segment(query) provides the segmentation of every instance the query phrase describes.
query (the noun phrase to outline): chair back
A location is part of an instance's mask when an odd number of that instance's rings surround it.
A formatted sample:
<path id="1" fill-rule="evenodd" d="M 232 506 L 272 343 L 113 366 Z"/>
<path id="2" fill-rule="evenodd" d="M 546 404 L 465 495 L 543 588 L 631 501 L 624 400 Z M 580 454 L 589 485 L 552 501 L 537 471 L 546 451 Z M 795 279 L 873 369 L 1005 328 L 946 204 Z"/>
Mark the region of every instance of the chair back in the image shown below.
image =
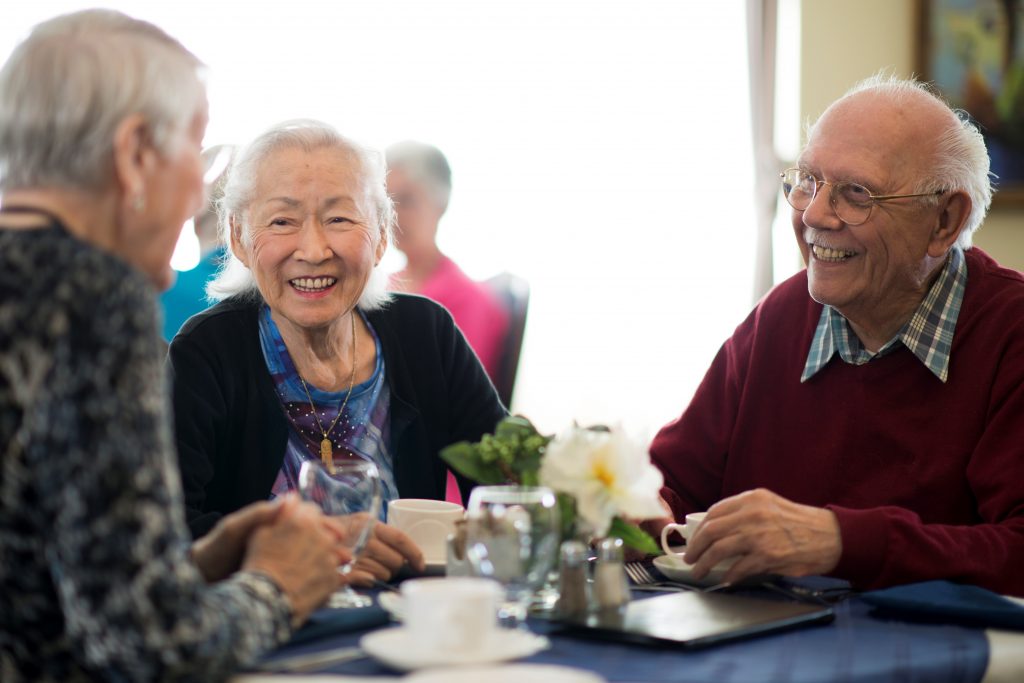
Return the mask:
<path id="1" fill-rule="evenodd" d="M 485 283 L 503 305 L 508 314 L 508 329 L 502 344 L 496 376 L 492 378 L 500 399 L 506 408 L 510 407 L 515 385 L 525 328 L 530 294 L 529 284 L 525 279 L 508 272 L 503 272 L 485 281 Z"/>

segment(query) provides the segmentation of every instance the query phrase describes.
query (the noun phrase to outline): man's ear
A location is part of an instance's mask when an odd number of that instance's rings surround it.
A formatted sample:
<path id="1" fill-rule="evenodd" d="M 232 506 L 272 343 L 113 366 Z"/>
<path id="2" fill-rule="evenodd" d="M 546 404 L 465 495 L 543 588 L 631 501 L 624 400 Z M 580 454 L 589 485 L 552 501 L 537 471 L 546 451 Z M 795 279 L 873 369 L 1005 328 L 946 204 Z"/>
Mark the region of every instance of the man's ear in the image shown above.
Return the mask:
<path id="1" fill-rule="evenodd" d="M 233 254 L 237 258 L 247 267 L 250 267 L 248 251 L 242 243 L 241 232 L 243 228 L 237 216 L 231 214 L 229 222 L 230 246 Z"/>
<path id="2" fill-rule="evenodd" d="M 113 143 L 113 157 L 115 178 L 125 198 L 131 202 L 138 203 L 145 201 L 146 186 L 149 172 L 156 160 L 156 151 L 153 147 L 149 126 L 142 114 L 133 114 L 122 120 L 115 131 Z"/>
<path id="3" fill-rule="evenodd" d="M 964 191 L 957 191 L 951 193 L 940 207 L 940 212 L 931 239 L 928 250 L 929 255 L 938 258 L 943 257 L 956 241 L 964 229 L 972 208 L 972 201 L 969 195 Z"/>

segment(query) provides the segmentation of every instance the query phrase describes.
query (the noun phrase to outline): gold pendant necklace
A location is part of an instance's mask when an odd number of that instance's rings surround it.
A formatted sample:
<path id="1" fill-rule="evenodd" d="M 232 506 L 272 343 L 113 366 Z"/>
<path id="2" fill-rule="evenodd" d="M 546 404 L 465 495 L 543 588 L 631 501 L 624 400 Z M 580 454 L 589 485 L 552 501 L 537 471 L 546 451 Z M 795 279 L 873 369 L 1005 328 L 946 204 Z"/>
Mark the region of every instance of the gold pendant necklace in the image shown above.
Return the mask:
<path id="1" fill-rule="evenodd" d="M 350 313 L 351 318 L 352 344 L 351 362 L 352 366 L 348 389 L 337 415 L 326 430 L 324 428 L 310 394 L 308 387 L 301 374 L 297 373 L 310 405 L 313 415 L 322 435 L 322 439 L 320 443 L 320 458 L 324 465 L 333 471 L 333 447 L 330 436 L 341 417 L 353 391 L 356 372 L 356 331 L 355 320 L 356 312 L 354 308 Z"/>

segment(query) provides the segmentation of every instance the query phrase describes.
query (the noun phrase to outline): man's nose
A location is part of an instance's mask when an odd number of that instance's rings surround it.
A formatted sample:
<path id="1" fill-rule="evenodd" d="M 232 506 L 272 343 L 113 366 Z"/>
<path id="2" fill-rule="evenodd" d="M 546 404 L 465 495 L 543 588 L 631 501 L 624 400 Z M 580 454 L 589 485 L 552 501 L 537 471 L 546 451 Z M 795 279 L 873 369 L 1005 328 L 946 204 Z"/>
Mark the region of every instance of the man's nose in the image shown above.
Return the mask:
<path id="1" fill-rule="evenodd" d="M 838 229 L 843 227 L 844 223 L 837 215 L 831 201 L 831 186 L 820 180 L 817 189 L 810 203 L 803 212 L 802 221 L 806 227 Z"/>

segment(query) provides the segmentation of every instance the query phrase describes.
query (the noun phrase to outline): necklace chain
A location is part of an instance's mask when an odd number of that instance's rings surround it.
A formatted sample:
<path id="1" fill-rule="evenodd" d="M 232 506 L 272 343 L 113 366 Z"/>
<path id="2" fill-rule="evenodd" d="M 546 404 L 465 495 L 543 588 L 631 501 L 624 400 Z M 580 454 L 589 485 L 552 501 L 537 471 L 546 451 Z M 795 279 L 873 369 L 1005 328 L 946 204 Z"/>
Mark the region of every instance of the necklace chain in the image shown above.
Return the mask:
<path id="1" fill-rule="evenodd" d="M 330 436 L 341 417 L 353 392 L 356 373 L 356 331 L 355 320 L 356 312 L 354 308 L 350 313 L 351 319 L 352 341 L 351 363 L 352 367 L 349 380 L 348 390 L 336 416 L 327 429 L 324 428 L 316 409 L 307 385 L 301 374 L 297 373 L 310 405 L 313 415 L 322 435 L 320 446 L 320 457 L 324 465 L 329 467 L 333 467 L 333 445 Z"/>

